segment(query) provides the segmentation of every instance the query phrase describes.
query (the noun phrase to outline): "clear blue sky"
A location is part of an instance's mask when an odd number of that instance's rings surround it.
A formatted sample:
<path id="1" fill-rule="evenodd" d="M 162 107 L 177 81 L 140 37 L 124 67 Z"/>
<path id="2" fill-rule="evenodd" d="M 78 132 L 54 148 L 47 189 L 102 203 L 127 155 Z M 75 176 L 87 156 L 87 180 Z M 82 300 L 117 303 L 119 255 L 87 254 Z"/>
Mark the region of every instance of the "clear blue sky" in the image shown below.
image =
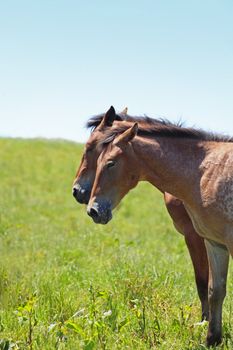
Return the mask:
<path id="1" fill-rule="evenodd" d="M 233 135 L 233 0 L 201 0 L 169 0 L 145 0 L 89 1 L 49 0 L 27 1 L 10 0 L 0 2 L 0 136 L 45 137 L 60 137 L 83 142 L 88 137 L 83 125 L 89 116 L 103 112 L 113 104 L 118 111 L 128 105 L 130 114 L 135 115 L 163 116 L 173 121 L 182 118 L 189 125 L 193 125 Z"/>

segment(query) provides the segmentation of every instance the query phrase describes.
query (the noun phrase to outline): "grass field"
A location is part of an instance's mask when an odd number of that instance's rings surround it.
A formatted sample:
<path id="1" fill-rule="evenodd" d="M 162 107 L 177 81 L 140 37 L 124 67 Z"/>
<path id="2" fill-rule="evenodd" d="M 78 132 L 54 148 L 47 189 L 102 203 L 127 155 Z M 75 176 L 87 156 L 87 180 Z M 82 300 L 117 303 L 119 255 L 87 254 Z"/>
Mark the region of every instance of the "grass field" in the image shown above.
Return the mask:
<path id="1" fill-rule="evenodd" d="M 206 324 L 199 324 L 201 312 L 195 287 L 192 266 L 182 236 L 175 231 L 163 204 L 162 196 L 151 186 L 145 183 L 141 184 L 125 198 L 114 214 L 113 220 L 107 226 L 100 226 L 93 223 L 86 213 L 85 207 L 76 203 L 71 194 L 72 181 L 82 152 L 82 146 L 70 142 L 37 140 L 0 139 L 0 349 L 73 349 L 161 349 L 166 350 L 205 349 Z M 229 272 L 228 293 L 224 305 L 224 342 L 220 349 L 233 349 L 232 310 L 232 268 Z"/>

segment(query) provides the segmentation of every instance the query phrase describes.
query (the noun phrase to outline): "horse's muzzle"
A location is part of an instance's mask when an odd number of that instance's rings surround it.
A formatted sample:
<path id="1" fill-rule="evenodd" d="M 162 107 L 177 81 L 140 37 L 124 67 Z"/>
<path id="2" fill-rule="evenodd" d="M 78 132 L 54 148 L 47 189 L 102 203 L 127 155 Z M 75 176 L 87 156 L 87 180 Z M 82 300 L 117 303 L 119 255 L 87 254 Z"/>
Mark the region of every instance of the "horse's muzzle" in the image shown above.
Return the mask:
<path id="1" fill-rule="evenodd" d="M 72 192 L 75 199 L 81 204 L 88 204 L 90 196 L 90 190 L 86 187 L 82 187 L 78 184 L 75 184 L 73 187 Z"/>
<path id="2" fill-rule="evenodd" d="M 94 203 L 92 207 L 88 206 L 87 210 L 87 214 L 92 218 L 95 223 L 100 224 L 107 224 L 112 218 L 112 213 L 110 208 L 102 205 L 97 205 L 99 204 Z"/>

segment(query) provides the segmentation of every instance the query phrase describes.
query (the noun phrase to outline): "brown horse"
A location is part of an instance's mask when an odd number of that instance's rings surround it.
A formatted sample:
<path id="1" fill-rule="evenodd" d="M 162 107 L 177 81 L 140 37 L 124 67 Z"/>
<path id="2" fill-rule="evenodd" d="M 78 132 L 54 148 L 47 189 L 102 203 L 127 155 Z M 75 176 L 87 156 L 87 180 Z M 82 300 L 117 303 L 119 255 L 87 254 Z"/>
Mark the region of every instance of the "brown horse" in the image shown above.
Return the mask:
<path id="1" fill-rule="evenodd" d="M 156 120 L 149 118 L 132 117 L 127 115 L 127 108 L 119 114 L 116 114 L 114 108 L 112 106 L 107 113 L 91 118 L 88 122 L 87 126 L 95 130 L 93 130 L 88 141 L 87 142 L 80 166 L 77 172 L 73 187 L 73 194 L 78 202 L 88 204 L 92 187 L 94 182 L 98 158 L 103 149 L 103 144 L 102 142 L 105 138 L 105 133 L 110 130 L 113 126 L 116 127 L 122 125 L 122 123 L 129 122 L 133 125 L 136 121 L 144 126 L 149 125 Z M 175 228 L 183 235 L 191 257 L 193 265 L 198 294 L 201 302 L 202 310 L 202 320 L 208 319 L 208 263 L 206 251 L 203 238 L 197 234 L 187 213 L 181 201 L 168 193 L 164 193 L 164 199 L 166 207 L 173 221 Z M 156 122 L 160 124 L 164 124 L 160 121 Z"/>
<path id="2" fill-rule="evenodd" d="M 233 180 L 233 139 L 219 136 L 195 129 L 189 129 L 173 125 L 167 122 L 161 123 L 151 122 L 151 125 L 144 126 L 125 122 L 110 129 L 105 133 L 105 139 L 101 140 L 103 150 L 97 161 L 96 175 L 88 205 L 87 212 L 95 222 L 105 224 L 112 218 L 112 211 L 129 190 L 135 187 L 140 180 L 148 181 L 163 192 L 170 193 L 177 198 L 181 199 L 198 234 L 204 238 L 209 262 L 209 325 L 207 339 L 207 346 L 221 343 L 222 334 L 222 306 L 226 291 L 226 285 L 229 257 L 229 252 L 233 256 L 233 202 L 232 198 Z"/>

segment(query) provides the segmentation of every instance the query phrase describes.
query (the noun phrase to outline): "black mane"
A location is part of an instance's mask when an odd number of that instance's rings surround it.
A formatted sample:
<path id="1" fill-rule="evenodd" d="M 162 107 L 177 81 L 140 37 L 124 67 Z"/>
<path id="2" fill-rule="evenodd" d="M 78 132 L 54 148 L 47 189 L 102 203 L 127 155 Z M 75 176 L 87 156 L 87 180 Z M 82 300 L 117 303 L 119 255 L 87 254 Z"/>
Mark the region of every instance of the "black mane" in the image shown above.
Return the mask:
<path id="1" fill-rule="evenodd" d="M 149 124 L 154 122 L 165 123 L 165 120 L 161 120 L 150 118 L 146 116 L 142 117 L 138 116 L 132 116 L 125 114 L 116 114 L 116 119 L 114 120 L 121 121 L 136 122 L 141 123 L 141 122 Z M 86 126 L 88 129 L 95 130 L 100 124 L 105 114 L 98 114 L 100 115 L 93 116 L 87 121 Z"/>
<path id="2" fill-rule="evenodd" d="M 119 121 L 134 122 L 138 122 L 138 136 L 151 137 L 165 137 L 193 139 L 205 141 L 224 142 L 233 142 L 233 137 L 228 136 L 205 131 L 201 129 L 195 128 L 188 128 L 183 126 L 183 123 L 179 122 L 176 124 L 169 121 L 165 119 L 154 119 L 146 116 L 144 117 L 133 116 L 118 114 L 115 119 Z M 101 142 L 102 144 L 106 144 L 110 142 L 118 135 L 125 131 L 129 127 L 129 123 L 118 123 L 118 125 L 111 128 L 107 128 L 106 132 L 106 136 Z M 105 114 L 99 114 L 101 115 L 94 116 L 89 119 L 87 123 L 87 128 L 91 128 L 93 130 L 100 124 Z"/>

